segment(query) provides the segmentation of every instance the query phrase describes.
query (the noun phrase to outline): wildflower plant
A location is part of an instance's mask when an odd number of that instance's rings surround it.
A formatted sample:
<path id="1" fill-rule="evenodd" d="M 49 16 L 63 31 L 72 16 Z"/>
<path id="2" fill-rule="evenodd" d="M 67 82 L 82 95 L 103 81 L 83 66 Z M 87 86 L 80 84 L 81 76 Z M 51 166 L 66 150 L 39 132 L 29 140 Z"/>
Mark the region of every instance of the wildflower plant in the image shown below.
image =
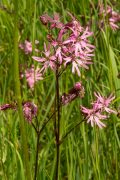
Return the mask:
<path id="1" fill-rule="evenodd" d="M 103 4 L 100 4 L 99 11 L 100 23 L 100 27 L 103 28 L 106 22 L 108 26 L 113 30 L 114 30 L 114 31 L 119 29 L 119 25 L 118 25 L 120 22 L 120 13 L 119 13 L 115 11 L 114 11 L 112 7 L 107 5 L 106 8 L 105 8 Z"/>
<path id="2" fill-rule="evenodd" d="M 20 73 L 20 78 L 26 78 L 27 84 L 33 94 L 35 89 L 35 85 L 39 80 L 42 84 L 45 78 L 48 70 L 53 72 L 55 81 L 54 88 L 55 91 L 54 104 L 51 109 L 50 116 L 47 116 L 41 124 L 42 115 L 46 117 L 46 114 L 43 112 L 38 116 L 40 109 L 42 105 L 33 102 L 28 100 L 21 103 L 21 108 L 24 117 L 30 125 L 34 128 L 37 138 L 35 160 L 34 175 L 34 179 L 36 180 L 38 172 L 39 149 L 41 141 L 40 140 L 41 134 L 45 129 L 49 122 L 53 120 L 53 128 L 54 140 L 56 156 L 56 167 L 54 175 L 54 179 L 59 180 L 60 152 L 60 146 L 68 135 L 83 122 L 86 123 L 90 123 L 91 127 L 97 126 L 101 129 L 107 126 L 104 121 L 108 119 L 111 114 L 116 114 L 116 111 L 112 109 L 111 104 L 115 97 L 112 93 L 109 97 L 104 97 L 98 92 L 94 92 L 95 100 L 91 104 L 91 108 L 87 108 L 81 103 L 85 96 L 86 89 L 84 81 L 81 77 L 81 72 L 88 71 L 90 66 L 94 63 L 93 57 L 95 55 L 94 34 L 88 26 L 83 27 L 79 21 L 75 16 L 68 12 L 69 21 L 65 23 L 60 19 L 62 19 L 58 13 L 54 13 L 53 17 L 49 16 L 48 14 L 44 14 L 39 17 L 40 21 L 45 27 L 47 30 L 46 42 L 43 43 L 43 50 L 39 51 L 37 47 L 33 50 L 32 43 L 27 40 L 23 43 L 19 43 L 19 48 L 27 55 L 31 57 L 33 64 L 29 68 L 27 67 L 24 72 Z M 80 111 L 82 119 L 76 124 L 76 121 L 72 128 L 62 135 L 60 131 L 61 129 L 61 119 L 62 113 L 60 111 L 76 99 L 80 99 Z M 60 86 L 60 81 L 62 76 L 69 68 L 72 74 L 78 78 L 79 78 L 79 81 L 75 82 L 71 88 L 66 92 L 62 92 Z M 104 6 L 100 6 L 100 17 L 104 11 L 104 17 L 108 16 L 109 26 L 114 30 L 118 30 L 118 25 L 115 24 L 119 21 L 118 14 L 111 10 L 112 9 L 108 6 L 106 12 L 103 7 Z M 19 104 L 17 101 L 16 103 L 6 104 L 0 106 L 0 111 L 11 109 L 15 111 L 19 110 Z M 39 41 L 35 41 L 35 45 L 37 45 Z M 101 17 L 101 24 L 103 23 L 103 19 Z"/>

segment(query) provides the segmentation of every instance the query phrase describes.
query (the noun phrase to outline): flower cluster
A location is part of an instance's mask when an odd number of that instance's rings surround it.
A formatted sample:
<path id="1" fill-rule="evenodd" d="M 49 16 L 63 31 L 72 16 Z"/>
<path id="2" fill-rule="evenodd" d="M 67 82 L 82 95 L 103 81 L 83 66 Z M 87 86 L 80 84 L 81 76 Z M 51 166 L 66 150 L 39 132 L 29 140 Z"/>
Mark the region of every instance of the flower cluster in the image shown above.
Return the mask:
<path id="1" fill-rule="evenodd" d="M 119 26 L 116 24 L 120 22 L 120 14 L 116 12 L 109 6 L 108 5 L 105 9 L 103 5 L 104 4 L 100 5 L 100 9 L 99 16 L 101 17 L 100 26 L 103 27 L 105 22 L 109 22 L 108 23 L 112 30 L 116 30 L 119 29 Z"/>
<path id="2" fill-rule="evenodd" d="M 48 45 L 44 44 L 44 51 L 42 52 L 42 56 L 40 57 L 33 56 L 33 59 L 41 63 L 42 67 L 41 72 L 45 72 L 45 71 L 49 66 L 52 70 L 56 70 L 56 67 L 61 67 L 59 66 L 64 65 L 65 67 L 69 64 L 73 65 L 72 66 L 72 73 L 78 72 L 77 73 L 79 77 L 80 75 L 80 67 L 87 69 L 88 69 L 88 65 L 92 63 L 91 58 L 94 54 L 93 51 L 94 53 L 95 46 L 90 43 L 89 39 L 93 34 L 93 33 L 89 31 L 88 27 L 84 28 L 74 16 L 69 13 L 71 17 L 71 21 L 65 24 L 61 22 L 60 23 L 60 18 L 58 14 L 55 14 L 53 18 L 50 17 L 46 14 L 40 17 L 41 22 L 45 25 L 51 29 L 51 34 L 50 32 L 47 36 L 48 41 Z M 54 29 L 58 29 L 58 34 L 56 38 L 54 35 L 54 33 L 52 33 Z"/>
<path id="3" fill-rule="evenodd" d="M 22 105 L 24 116 L 26 120 L 30 123 L 31 123 L 33 118 L 37 116 L 38 109 L 36 105 L 34 103 L 27 101 L 28 102 L 23 102 Z M 0 106 L 0 110 L 4 111 L 5 110 L 10 109 L 17 110 L 17 104 L 5 104 Z"/>
<path id="4" fill-rule="evenodd" d="M 30 68 L 25 70 L 25 73 L 21 76 L 25 76 L 29 86 L 32 89 L 34 89 L 35 82 L 43 79 L 43 76 L 47 69 L 49 68 L 55 72 L 58 72 L 58 75 L 61 75 L 64 70 L 71 64 L 72 69 L 72 73 L 77 73 L 78 77 L 81 75 L 80 68 L 89 69 L 89 65 L 92 64 L 92 58 L 94 55 L 95 46 L 91 42 L 90 40 L 93 35 L 88 26 L 85 27 L 81 26 L 80 22 L 70 13 L 67 14 L 70 16 L 70 21 L 66 23 L 61 22 L 61 18 L 60 18 L 59 14 L 55 13 L 52 18 L 47 14 L 40 16 L 40 20 L 44 26 L 48 29 L 47 39 L 48 43 L 44 43 L 44 49 L 39 56 L 31 56 L 34 60 L 40 63 L 41 67 L 35 69 L 34 65 Z M 87 120 L 87 123 L 91 122 L 91 126 L 97 125 L 101 128 L 105 127 L 105 124 L 101 120 L 107 119 L 110 113 L 116 113 L 115 111 L 109 108 L 110 103 L 115 97 L 111 95 L 107 98 L 103 97 L 98 93 L 94 93 L 96 100 L 92 103 L 92 107 L 91 109 L 81 106 L 81 110 Z M 117 24 L 120 20 L 120 16 L 117 12 L 113 11 L 110 6 L 106 6 L 106 10 L 101 4 L 99 15 L 101 19 L 100 22 L 100 26 L 103 27 L 105 21 L 107 21 L 112 29 L 115 30 L 119 28 Z M 78 97 L 83 98 L 84 96 L 84 88 L 81 82 L 77 82 L 72 89 L 69 90 L 68 93 L 63 93 L 60 100 L 60 105 L 65 105 L 71 102 Z M 32 119 L 37 112 L 37 107 L 34 106 L 29 102 L 23 105 L 23 111 L 26 118 L 30 123 Z M 25 43 L 20 45 L 19 47 L 24 50 L 25 54 L 31 54 L 32 50 L 32 46 L 31 42 L 25 41 Z M 36 49 L 34 50 L 37 52 L 39 51 Z"/>
<path id="5" fill-rule="evenodd" d="M 109 108 L 109 106 L 111 102 L 111 101 L 116 97 L 111 95 L 107 98 L 106 98 L 102 96 L 98 93 L 99 94 L 95 93 L 94 94 L 97 99 L 96 98 L 96 102 L 95 100 L 92 104 L 91 102 L 92 106 L 92 109 L 89 109 L 85 107 L 81 106 L 81 110 L 87 120 L 87 124 L 88 123 L 90 122 L 92 127 L 95 125 L 99 126 L 99 128 L 102 128 L 107 126 L 100 120 L 106 119 L 110 116 L 108 115 L 112 113 L 116 114 L 117 113 L 113 110 Z"/>
<path id="6" fill-rule="evenodd" d="M 82 82 L 79 82 L 75 83 L 74 87 L 68 91 L 70 92 L 66 93 L 68 94 L 64 93 L 63 94 L 61 97 L 61 101 L 62 105 L 65 105 L 71 102 L 78 97 L 83 98 L 84 96 L 84 88 L 81 83 Z"/>

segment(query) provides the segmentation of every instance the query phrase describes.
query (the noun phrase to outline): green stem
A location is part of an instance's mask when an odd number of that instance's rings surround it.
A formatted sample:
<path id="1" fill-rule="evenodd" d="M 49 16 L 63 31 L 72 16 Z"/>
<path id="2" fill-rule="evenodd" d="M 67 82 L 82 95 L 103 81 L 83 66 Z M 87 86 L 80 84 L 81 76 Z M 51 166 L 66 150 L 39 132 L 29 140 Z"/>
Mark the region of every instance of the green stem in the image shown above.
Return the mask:
<path id="1" fill-rule="evenodd" d="M 31 176 L 29 162 L 28 150 L 27 143 L 27 139 L 26 132 L 25 128 L 24 119 L 22 108 L 22 102 L 20 86 L 19 71 L 19 62 L 18 45 L 18 5 L 19 1 L 18 0 L 14 0 L 14 8 L 15 12 L 14 25 L 14 72 L 15 88 L 15 93 L 18 105 L 18 110 L 20 122 L 20 127 L 21 139 L 23 154 L 23 160 L 25 168 L 26 175 L 26 179 L 29 180 L 31 180 Z"/>

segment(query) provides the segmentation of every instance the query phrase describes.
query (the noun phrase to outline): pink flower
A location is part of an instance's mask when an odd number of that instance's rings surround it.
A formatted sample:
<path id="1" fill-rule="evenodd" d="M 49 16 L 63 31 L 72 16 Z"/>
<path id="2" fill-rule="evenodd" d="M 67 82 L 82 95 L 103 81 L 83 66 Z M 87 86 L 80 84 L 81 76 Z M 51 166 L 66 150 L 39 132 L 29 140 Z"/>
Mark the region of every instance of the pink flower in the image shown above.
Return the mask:
<path id="1" fill-rule="evenodd" d="M 46 24 L 50 23 L 50 27 L 51 29 L 55 28 L 59 28 L 57 29 L 62 28 L 63 24 L 63 23 L 60 22 L 60 18 L 58 13 L 54 13 L 54 15 L 55 16 L 51 17 L 46 14 L 45 14 L 41 16 L 40 17 L 41 22 L 45 25 L 48 25 Z"/>
<path id="2" fill-rule="evenodd" d="M 84 113 L 87 120 L 87 123 L 91 123 L 92 128 L 95 124 L 96 125 L 100 128 L 106 127 L 106 126 L 101 120 L 105 119 L 108 117 L 105 115 L 100 114 L 99 110 L 97 113 L 94 109 L 88 109 L 82 106 L 81 107 L 81 111 Z"/>
<path id="3" fill-rule="evenodd" d="M 116 24 L 120 22 L 120 14 L 114 11 L 113 10 L 109 5 L 108 7 L 107 5 L 106 10 L 102 4 L 100 7 L 100 10 L 99 14 L 101 17 L 101 21 L 100 22 L 102 26 L 104 23 L 104 22 L 108 22 L 108 23 L 112 30 L 116 30 L 119 29 L 119 26 Z"/>
<path id="4" fill-rule="evenodd" d="M 43 64 L 43 67 L 41 69 L 41 73 L 43 71 L 44 72 L 46 70 L 48 70 L 46 69 L 50 67 L 53 71 L 54 70 L 55 72 L 56 66 L 56 56 L 55 55 L 51 55 L 50 48 L 50 46 L 47 47 L 45 43 L 44 44 L 44 50 L 43 55 L 45 56 L 41 57 L 32 56 L 33 59 Z"/>
<path id="5" fill-rule="evenodd" d="M 56 56 L 58 59 L 58 63 L 62 64 L 63 58 L 62 54 L 62 50 L 61 47 L 58 47 L 57 51 L 56 49 Z"/>
<path id="6" fill-rule="evenodd" d="M 107 98 L 100 95 L 100 93 L 94 93 L 95 97 L 97 97 L 97 99 L 93 104 L 94 107 L 97 103 L 98 108 L 97 106 L 97 108 L 102 109 L 108 113 L 112 113 L 116 114 L 116 111 L 113 110 L 109 108 L 109 106 L 112 100 L 113 101 L 115 98 L 116 97 L 111 94 L 108 98 Z"/>
<path id="7" fill-rule="evenodd" d="M 26 40 L 25 41 L 24 43 L 20 43 L 19 46 L 19 48 L 23 50 L 25 54 L 31 54 L 32 52 L 32 43 Z M 36 44 L 38 44 L 40 42 L 36 40 L 35 43 Z M 37 52 L 39 52 L 39 50 L 37 49 L 34 50 Z"/>
<path id="8" fill-rule="evenodd" d="M 33 91 L 34 87 L 34 86 L 36 82 L 43 79 L 42 74 L 40 68 L 37 67 L 36 70 L 33 64 L 32 67 L 25 70 L 25 74 L 26 80 L 29 86 Z"/>
<path id="9" fill-rule="evenodd" d="M 105 125 L 102 121 L 101 123 L 101 120 L 106 119 L 110 116 L 108 115 L 112 113 L 116 114 L 116 111 L 113 110 L 109 108 L 109 106 L 111 102 L 111 101 L 116 97 L 112 96 L 112 94 L 107 98 L 104 97 L 99 94 L 101 93 L 94 93 L 95 97 L 97 98 L 96 101 L 95 100 L 92 104 L 91 102 L 92 106 L 92 109 L 88 109 L 88 108 L 81 106 L 81 110 L 87 120 L 87 124 L 88 123 L 90 122 L 92 127 L 95 125 L 97 125 L 101 128 L 106 126 Z"/>
<path id="10" fill-rule="evenodd" d="M 77 72 L 78 76 L 80 76 L 80 67 L 87 69 L 89 69 L 88 65 L 93 63 L 91 61 L 94 55 L 93 53 L 95 48 L 96 47 L 91 44 L 90 45 L 88 38 L 94 34 L 88 31 L 88 26 L 86 29 L 77 27 L 79 31 L 78 30 L 76 34 L 76 30 L 74 33 L 75 26 L 73 29 L 73 32 L 68 39 L 63 42 L 63 44 L 67 46 L 69 54 L 69 57 L 65 57 L 64 59 L 65 63 L 64 63 L 66 67 L 67 63 L 72 63 L 72 71 L 73 73 Z M 71 27 L 70 28 L 71 30 Z"/>

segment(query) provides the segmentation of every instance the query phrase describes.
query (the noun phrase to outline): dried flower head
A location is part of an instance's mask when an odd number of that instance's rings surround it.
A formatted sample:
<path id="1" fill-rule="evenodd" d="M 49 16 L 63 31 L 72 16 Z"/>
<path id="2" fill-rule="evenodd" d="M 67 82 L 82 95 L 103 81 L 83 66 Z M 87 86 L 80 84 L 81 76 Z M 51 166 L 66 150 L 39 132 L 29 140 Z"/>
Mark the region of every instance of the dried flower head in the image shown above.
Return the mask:
<path id="1" fill-rule="evenodd" d="M 9 109 L 14 109 L 15 111 L 16 107 L 16 104 L 2 104 L 4 105 L 0 105 L 0 110 L 4 110 L 2 111 Z"/>
<path id="2" fill-rule="evenodd" d="M 33 102 L 27 101 L 28 102 L 23 102 L 22 105 L 24 116 L 27 121 L 31 123 L 33 119 L 33 118 L 37 116 L 38 108 L 37 107 Z M 5 110 L 12 109 L 16 111 L 17 109 L 17 104 L 16 103 L 14 104 L 5 104 L 0 106 L 0 110 L 4 111 Z"/>
<path id="3" fill-rule="evenodd" d="M 82 82 L 77 82 L 72 89 L 71 88 L 67 94 L 65 93 L 64 92 L 62 96 L 61 97 L 61 101 L 62 105 L 65 105 L 71 102 L 78 97 L 83 98 L 84 96 L 84 88 L 81 83 Z"/>
<path id="4" fill-rule="evenodd" d="M 31 123 L 33 118 L 37 116 L 38 109 L 36 105 L 34 103 L 30 102 L 24 102 L 23 105 L 23 110 L 24 116 L 29 123 Z"/>

